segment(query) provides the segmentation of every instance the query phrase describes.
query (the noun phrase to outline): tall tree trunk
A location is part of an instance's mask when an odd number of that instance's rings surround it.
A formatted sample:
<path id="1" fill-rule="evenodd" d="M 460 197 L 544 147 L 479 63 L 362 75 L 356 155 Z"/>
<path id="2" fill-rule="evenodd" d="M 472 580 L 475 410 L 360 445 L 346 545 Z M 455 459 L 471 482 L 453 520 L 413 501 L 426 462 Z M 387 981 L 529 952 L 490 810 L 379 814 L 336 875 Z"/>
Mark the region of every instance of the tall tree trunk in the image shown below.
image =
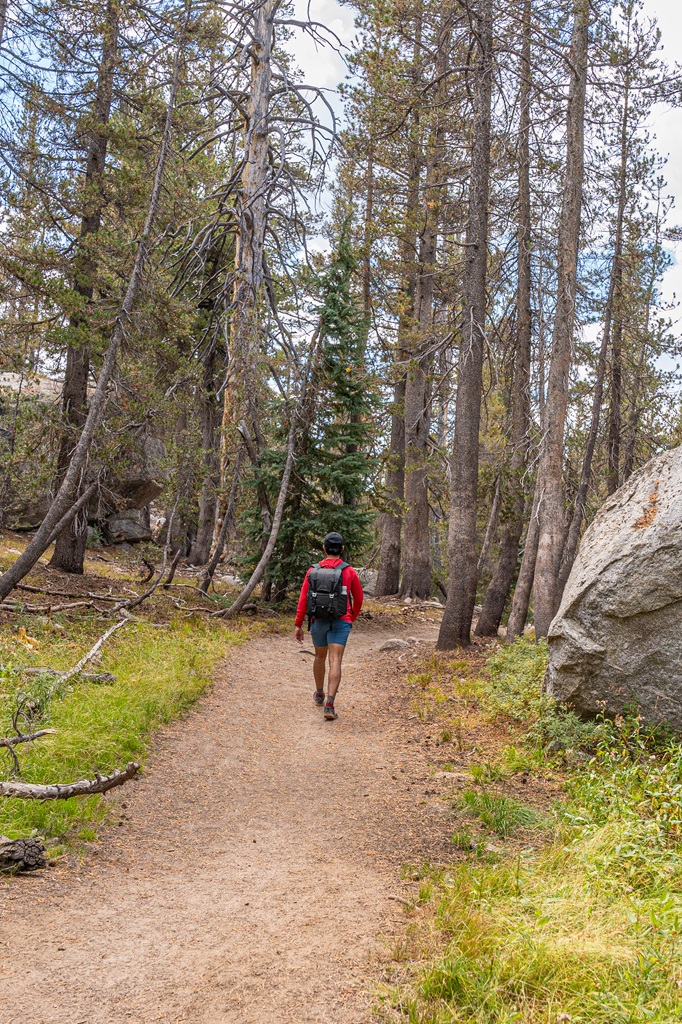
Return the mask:
<path id="1" fill-rule="evenodd" d="M 620 141 L 619 193 L 615 244 L 612 271 L 613 288 L 612 303 L 613 337 L 611 360 L 608 451 L 607 494 L 611 494 L 621 485 L 620 465 L 622 384 L 623 291 L 623 236 L 624 216 L 627 192 L 627 168 L 629 140 L 629 127 L 630 75 L 628 67 L 625 73 L 623 108 Z"/>
<path id="2" fill-rule="evenodd" d="M 512 640 L 523 633 L 528 613 L 532 591 L 536 565 L 539 534 L 539 519 L 537 505 L 539 498 L 539 493 L 536 488 L 526 535 L 523 556 L 516 585 L 514 591 L 510 613 L 507 625 L 507 642 Z"/>
<path id="3" fill-rule="evenodd" d="M 265 291 L 265 239 L 269 206 L 268 189 L 271 173 L 268 158 L 272 77 L 272 51 L 274 43 L 274 20 L 282 0 L 261 0 L 254 11 L 249 52 L 251 60 L 250 92 L 247 101 L 243 165 L 237 203 L 237 227 L 233 311 L 230 329 L 230 362 L 233 369 L 233 384 L 224 391 L 223 436 L 228 437 L 232 425 L 245 413 L 251 442 L 245 438 L 249 459 L 258 467 L 264 448 L 260 417 L 260 372 L 261 342 L 259 324 L 259 314 Z M 262 524 L 262 547 L 264 551 L 272 531 L 272 512 L 265 487 L 258 487 L 257 492 Z"/>
<path id="4" fill-rule="evenodd" d="M 450 573 L 448 595 L 437 644 L 440 650 L 469 644 L 477 581 L 476 529 L 482 372 L 485 332 L 489 181 L 490 171 L 492 74 L 493 70 L 493 21 L 492 0 L 480 0 L 473 8 L 476 20 L 477 54 L 474 93 L 474 118 L 469 200 L 469 215 L 466 234 L 467 265 L 464 280 L 464 308 L 461 337 L 452 464 L 452 480 L 449 534 Z"/>
<path id="5" fill-rule="evenodd" d="M 597 369 L 589 429 L 582 460 L 581 475 L 563 554 L 558 581 L 559 597 L 562 594 L 575 559 L 591 476 L 592 464 L 598 433 L 602 406 L 607 353 L 610 341 L 611 327 L 611 311 L 612 289 L 610 289 L 604 320 L 604 328 Z"/>
<path id="6" fill-rule="evenodd" d="M 118 313 L 83 427 L 61 484 L 43 521 L 24 551 L 0 577 L 0 601 L 4 599 L 33 567 L 49 545 L 55 528 L 78 503 L 74 497 L 80 484 L 94 435 L 103 419 L 108 401 L 108 390 L 120 347 L 125 336 L 141 285 L 144 266 L 148 256 L 151 234 L 158 209 L 165 168 L 171 141 L 173 120 L 178 87 L 180 59 L 184 43 L 185 27 L 176 55 L 173 78 L 168 101 L 161 145 L 145 222 L 138 243 L 135 259 L 122 303 Z M 94 485 L 90 485 L 80 498 L 84 497 Z"/>
<path id="7" fill-rule="evenodd" d="M 394 386 L 389 457 L 386 476 L 386 496 L 389 509 L 382 515 L 380 560 L 375 591 L 376 596 L 396 595 L 400 589 L 401 557 L 401 539 L 405 494 L 405 430 L 406 364 L 409 344 L 408 337 L 414 319 L 415 297 L 415 255 L 417 247 L 416 217 L 419 200 L 421 165 L 418 135 L 419 123 L 419 107 L 415 101 L 412 112 L 412 139 L 409 150 L 408 175 L 405 205 L 405 225 L 400 247 L 403 269 L 403 302 L 399 317 L 396 366 L 397 377 Z M 421 23 L 418 18 L 413 53 L 413 77 L 416 90 L 421 80 Z"/>
<path id="8" fill-rule="evenodd" d="M 423 226 L 419 236 L 418 266 L 415 289 L 414 332 L 409 354 L 405 385 L 405 509 L 403 539 L 403 570 L 400 592 L 403 596 L 425 598 L 431 594 L 430 510 L 428 496 L 428 464 L 432 393 L 431 369 L 433 361 L 433 320 L 437 246 L 439 230 L 443 148 L 446 128 L 441 107 L 450 52 L 452 24 L 452 6 L 447 2 L 442 9 L 435 60 L 435 88 L 432 104 L 437 122 L 430 130 L 427 146 L 423 194 L 421 206 Z"/>
<path id="9" fill-rule="evenodd" d="M 597 440 L 602 406 L 607 356 L 610 344 L 613 324 L 614 352 L 620 349 L 622 314 L 623 245 L 624 221 L 627 193 L 627 171 L 630 83 L 629 74 L 626 70 L 623 114 L 620 139 L 620 163 L 618 181 L 618 198 L 614 247 L 606 306 L 604 312 L 604 328 L 597 369 L 589 430 L 584 452 L 580 480 L 561 565 L 558 585 L 560 597 L 566 584 L 576 555 L 591 476 L 593 458 Z M 610 420 L 608 485 L 610 493 L 618 487 L 620 433 L 620 400 L 619 396 L 617 421 Z M 611 428 L 616 432 L 615 447 L 611 445 Z M 616 359 L 620 364 L 620 353 Z"/>
<path id="10" fill-rule="evenodd" d="M 234 516 L 240 480 L 244 449 L 240 446 L 234 461 L 232 479 L 229 496 L 223 519 L 217 534 L 214 550 L 208 563 L 199 589 L 207 594 L 214 575 L 223 553 L 224 548 L 230 532 L 234 527 Z"/>
<path id="11" fill-rule="evenodd" d="M 655 222 L 655 243 L 652 255 L 650 275 L 646 294 L 645 317 L 642 340 L 633 383 L 631 404 L 628 418 L 623 457 L 623 482 L 628 480 L 634 469 L 634 455 L 641 408 L 638 401 L 649 343 L 650 320 L 656 285 L 662 264 L 661 260 L 664 255 L 661 243 L 661 218 L 662 214 L 660 184 Z"/>
<path id="12" fill-rule="evenodd" d="M 531 216 L 530 171 L 531 32 L 532 0 L 524 0 L 523 17 L 523 34 L 519 99 L 520 114 L 518 150 L 518 175 L 519 203 L 517 237 L 517 332 L 512 394 L 512 405 L 510 478 L 507 485 L 506 506 L 499 548 L 499 556 L 491 582 L 487 589 L 481 614 L 475 631 L 477 636 L 496 636 L 517 567 L 519 544 L 523 530 L 525 499 L 523 477 L 527 466 L 530 414 L 530 375 L 532 332 L 531 299 Z"/>
<path id="13" fill-rule="evenodd" d="M 68 347 L 62 402 L 64 428 L 57 460 L 57 484 L 63 480 L 74 445 L 87 415 L 87 389 L 90 365 L 90 347 L 85 339 L 88 333 L 88 308 L 93 299 L 98 262 L 88 247 L 89 241 L 100 229 L 104 203 L 103 185 L 118 44 L 118 5 L 115 0 L 108 0 L 102 35 L 102 51 L 95 98 L 92 113 L 94 121 L 86 162 L 84 189 L 85 208 L 81 221 L 78 248 L 74 262 L 75 277 L 73 287 L 80 299 L 78 312 L 70 318 L 69 331 L 72 340 Z M 87 508 L 58 536 L 50 565 L 69 573 L 82 574 L 87 535 Z"/>
<path id="14" fill-rule="evenodd" d="M 389 457 L 386 475 L 386 492 L 390 510 L 383 514 L 381 522 L 381 534 L 380 561 L 375 590 L 376 597 L 398 594 L 400 586 L 401 540 L 405 471 L 405 424 L 404 417 L 405 377 L 401 376 L 394 386 Z"/>
<path id="15" fill-rule="evenodd" d="M 219 470 L 218 445 L 220 418 L 218 401 L 216 397 L 216 352 L 213 346 L 204 361 L 202 380 L 199 396 L 199 414 L 201 418 L 202 438 L 201 465 L 203 477 L 200 491 L 197 529 L 188 560 L 189 565 L 205 565 L 209 560 L 217 510 L 217 501 L 219 485 Z"/>
<path id="16" fill-rule="evenodd" d="M 4 43 L 6 19 L 8 0 L 0 0 L 0 47 Z"/>
<path id="17" fill-rule="evenodd" d="M 569 61 L 571 76 L 566 123 L 566 171 L 558 239 L 557 264 L 557 295 L 540 459 L 536 488 L 542 497 L 538 503 L 539 531 L 534 591 L 534 612 L 536 636 L 544 637 L 559 605 L 559 571 L 564 539 L 563 472 L 564 433 L 568 396 L 568 384 L 575 316 L 575 296 L 584 171 L 584 129 L 590 9 L 589 0 L 575 0 L 574 19 Z"/>

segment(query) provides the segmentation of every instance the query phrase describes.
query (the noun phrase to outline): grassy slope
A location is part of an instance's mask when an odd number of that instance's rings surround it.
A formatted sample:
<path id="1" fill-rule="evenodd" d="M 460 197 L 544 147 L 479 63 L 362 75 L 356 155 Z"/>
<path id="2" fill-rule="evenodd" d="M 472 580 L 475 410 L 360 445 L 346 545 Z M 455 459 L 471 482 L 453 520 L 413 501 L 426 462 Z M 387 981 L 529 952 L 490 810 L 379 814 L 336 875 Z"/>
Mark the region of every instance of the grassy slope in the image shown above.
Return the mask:
<path id="1" fill-rule="evenodd" d="M 479 707 L 499 724 L 502 715 L 513 730 L 522 719 L 531 728 L 522 744 L 510 747 L 496 765 L 472 766 L 473 786 L 458 803 L 458 811 L 483 819 L 497 846 L 495 854 L 485 853 L 486 844 L 464 842 L 462 828 L 453 839 L 467 851 L 464 858 L 427 875 L 411 928 L 411 939 L 398 957 L 400 982 L 382 994 L 381 1018 L 430 1024 L 574 1021 L 595 1024 L 621 1024 L 650 1021 L 668 1024 L 682 1019 L 682 846 L 682 747 L 676 742 L 657 742 L 642 733 L 636 720 L 587 728 L 571 716 L 558 715 L 537 696 L 546 660 L 542 649 L 523 641 L 497 654 L 474 686 Z M 488 788 L 485 780 L 505 778 L 510 766 L 564 775 L 566 797 L 556 809 L 545 842 L 534 842 L 528 831 L 531 819 Z M 501 836 L 512 835 L 516 827 L 524 830 L 522 843 L 499 845 Z M 564 748 L 564 754 L 545 753 L 548 745 Z M 583 761 L 577 751 L 580 744 L 591 752 Z"/>
<path id="2" fill-rule="evenodd" d="M 184 712 L 209 685 L 215 665 L 233 646 L 271 625 L 252 621 L 219 622 L 201 614 L 189 617 L 175 606 L 178 599 L 196 605 L 192 590 L 159 591 L 135 612 L 144 620 L 129 623 L 108 640 L 101 653 L 101 663 L 88 665 L 84 671 L 112 672 L 117 677 L 114 685 L 100 685 L 75 678 L 45 702 L 45 690 L 53 681 L 21 672 L 23 668 L 46 667 L 61 670 L 72 667 L 114 621 L 93 610 L 78 609 L 52 615 L 12 614 L 0 619 L 0 736 L 14 735 L 11 720 L 19 694 L 27 695 L 34 707 L 34 722 L 21 724 L 23 729 L 54 728 L 57 734 L 17 748 L 23 778 L 31 783 L 68 782 L 123 766 L 130 760 L 144 761 L 154 729 Z M 106 798 L 92 798 L 42 802 L 0 799 L 0 834 L 14 838 L 37 830 L 42 836 L 90 839 L 96 835 L 96 825 L 107 813 Z M 87 563 L 88 576 L 70 580 L 59 573 L 47 578 L 48 587 L 60 588 L 113 586 L 114 591 L 130 597 L 130 588 L 141 589 L 138 562 L 132 558 Z M 0 546 L 3 563 L 10 562 L 22 540 L 14 537 Z M 9 752 L 0 749 L 0 779 L 11 779 L 13 770 Z M 34 594 L 21 596 L 31 602 L 43 604 L 50 598 Z"/>

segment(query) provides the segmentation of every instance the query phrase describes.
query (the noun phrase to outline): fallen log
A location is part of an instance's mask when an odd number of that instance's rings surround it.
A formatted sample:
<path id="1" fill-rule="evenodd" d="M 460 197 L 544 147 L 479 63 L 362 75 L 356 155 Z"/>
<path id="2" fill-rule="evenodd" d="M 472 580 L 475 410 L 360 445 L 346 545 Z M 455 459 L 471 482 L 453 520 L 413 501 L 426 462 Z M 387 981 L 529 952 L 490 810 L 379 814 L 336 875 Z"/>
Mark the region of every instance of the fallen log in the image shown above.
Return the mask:
<path id="1" fill-rule="evenodd" d="M 67 681 L 76 675 L 80 673 L 83 668 L 99 651 L 105 642 L 113 633 L 126 624 L 127 620 L 122 619 L 105 632 L 95 644 L 73 668 L 61 675 L 60 679 L 61 683 Z"/>
<path id="2" fill-rule="evenodd" d="M 105 602 L 115 603 L 122 599 L 117 596 L 99 594 L 89 591 L 85 594 L 59 590 L 53 590 L 43 587 L 24 584 L 17 584 L 14 590 L 20 590 L 32 593 L 43 594 L 50 596 L 78 599 L 85 597 Z M 10 598 L 8 600 L 18 600 Z"/>
<path id="3" fill-rule="evenodd" d="M 0 748 L 7 749 L 12 758 L 14 769 L 17 775 L 21 775 L 19 761 L 14 748 L 18 744 L 31 742 L 45 735 L 51 735 L 56 734 L 56 730 L 52 729 L 45 729 L 30 733 L 22 733 L 17 730 L 17 736 L 0 738 Z M 17 721 L 17 711 L 13 718 L 13 724 L 18 730 Z"/>
<path id="4" fill-rule="evenodd" d="M 95 606 L 92 600 L 87 601 L 83 600 L 64 604 L 50 605 L 33 605 L 25 603 L 17 599 L 8 599 L 0 604 L 0 609 L 14 613 L 36 613 L 49 614 L 81 607 L 93 608 Z"/>
<path id="5" fill-rule="evenodd" d="M 113 685 L 117 680 L 117 676 L 109 672 L 100 672 L 90 673 L 84 672 L 80 674 L 82 680 L 96 684 L 105 685 Z M 22 669 L 23 675 L 42 676 L 48 676 L 54 678 L 61 678 L 65 673 L 55 669 L 39 668 Z"/>
<path id="6" fill-rule="evenodd" d="M 103 776 L 97 773 L 94 780 L 83 779 L 73 783 L 42 785 L 14 781 L 0 782 L 0 796 L 39 800 L 66 799 L 76 796 L 85 796 L 105 793 L 114 788 L 120 786 L 135 777 L 141 766 L 135 762 L 129 762 L 123 771 L 115 770 L 108 776 Z"/>
<path id="7" fill-rule="evenodd" d="M 0 870 L 15 873 L 21 871 L 32 871 L 45 866 L 46 862 L 44 845 L 39 839 L 31 837 L 15 840 L 0 836 Z"/>

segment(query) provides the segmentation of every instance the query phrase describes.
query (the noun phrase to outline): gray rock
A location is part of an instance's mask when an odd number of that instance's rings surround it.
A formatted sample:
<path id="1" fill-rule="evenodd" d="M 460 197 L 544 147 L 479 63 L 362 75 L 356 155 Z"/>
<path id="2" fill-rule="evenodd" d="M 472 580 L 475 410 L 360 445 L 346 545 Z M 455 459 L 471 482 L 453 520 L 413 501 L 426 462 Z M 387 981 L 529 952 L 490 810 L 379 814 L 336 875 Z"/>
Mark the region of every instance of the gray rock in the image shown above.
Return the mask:
<path id="1" fill-rule="evenodd" d="M 359 576 L 365 596 L 373 596 L 375 591 L 378 574 L 377 571 L 369 569 L 369 570 L 360 571 Z"/>
<path id="2" fill-rule="evenodd" d="M 381 651 L 405 648 L 409 648 L 411 645 L 408 641 L 397 638 L 391 638 L 383 643 L 379 649 Z"/>
<path id="3" fill-rule="evenodd" d="M 586 532 L 557 613 L 549 629 L 550 660 L 545 682 L 546 693 L 585 716 L 596 716 L 602 709 L 612 716 L 636 705 L 645 722 L 666 724 L 682 733 L 682 447 L 655 457 L 608 500 Z"/>
<path id="4" fill-rule="evenodd" d="M 151 530 L 142 523 L 140 512 L 132 510 L 131 511 L 112 515 L 107 518 L 104 525 L 104 534 L 106 542 L 112 544 L 129 544 L 152 540 Z"/>
<path id="5" fill-rule="evenodd" d="M 112 477 L 111 488 L 118 498 L 122 498 L 127 509 L 142 509 L 161 494 L 169 478 L 166 449 L 162 441 L 146 433 L 142 433 L 130 439 L 128 456 L 116 470 Z"/>

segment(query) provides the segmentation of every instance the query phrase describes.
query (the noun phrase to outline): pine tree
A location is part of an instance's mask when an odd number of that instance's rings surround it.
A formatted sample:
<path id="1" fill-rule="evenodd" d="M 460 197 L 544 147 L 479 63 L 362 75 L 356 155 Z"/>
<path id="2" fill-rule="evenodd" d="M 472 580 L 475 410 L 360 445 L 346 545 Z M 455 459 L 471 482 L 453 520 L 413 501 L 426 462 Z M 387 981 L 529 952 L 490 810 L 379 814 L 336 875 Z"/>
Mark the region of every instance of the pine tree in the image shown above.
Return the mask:
<path id="1" fill-rule="evenodd" d="M 375 513 L 367 497 L 376 462 L 373 457 L 374 426 L 372 416 L 376 401 L 376 385 L 366 366 L 367 322 L 356 293 L 358 267 L 345 224 L 335 253 L 327 270 L 319 276 L 319 344 L 308 401 L 304 407 L 294 472 L 278 543 L 268 574 L 275 599 L 282 599 L 290 588 L 296 588 L 309 565 L 320 558 L 321 539 L 331 530 L 341 532 L 346 542 L 346 559 L 356 558 L 368 548 Z M 271 458 L 266 472 L 269 490 L 274 488 L 281 474 L 282 452 Z M 256 557 L 255 549 L 259 536 L 258 525 L 254 519 L 254 549 L 245 560 L 249 566 Z"/>

